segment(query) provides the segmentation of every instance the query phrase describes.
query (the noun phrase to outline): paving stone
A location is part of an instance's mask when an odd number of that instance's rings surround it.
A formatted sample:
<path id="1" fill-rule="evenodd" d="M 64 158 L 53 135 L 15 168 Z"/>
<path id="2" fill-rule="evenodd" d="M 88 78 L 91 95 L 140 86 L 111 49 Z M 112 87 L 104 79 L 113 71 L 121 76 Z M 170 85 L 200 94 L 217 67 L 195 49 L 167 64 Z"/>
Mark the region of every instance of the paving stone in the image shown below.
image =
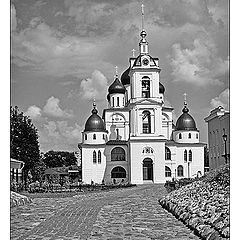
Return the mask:
<path id="1" fill-rule="evenodd" d="M 45 240 L 69 240 L 86 239 L 90 240 L 125 239 L 133 240 L 174 239 L 199 239 L 197 236 L 193 235 L 191 231 L 173 216 L 162 208 L 157 201 L 164 195 L 167 194 L 163 185 L 143 185 L 138 187 L 123 189 L 119 189 L 107 192 L 95 192 L 90 194 L 80 193 L 74 197 L 54 198 L 34 198 L 32 203 L 22 206 L 16 207 L 11 209 L 11 240 L 34 240 L 38 239 Z"/>

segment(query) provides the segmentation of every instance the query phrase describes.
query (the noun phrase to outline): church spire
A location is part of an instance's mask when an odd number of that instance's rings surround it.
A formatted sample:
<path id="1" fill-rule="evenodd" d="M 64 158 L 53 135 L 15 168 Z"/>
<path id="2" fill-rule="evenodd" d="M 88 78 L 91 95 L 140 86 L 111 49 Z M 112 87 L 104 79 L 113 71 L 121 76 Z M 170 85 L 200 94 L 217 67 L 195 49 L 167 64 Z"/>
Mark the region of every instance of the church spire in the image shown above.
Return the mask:
<path id="1" fill-rule="evenodd" d="M 93 100 L 93 105 L 92 114 L 97 114 L 98 112 L 96 108 L 96 103 L 95 96 Z"/>
<path id="2" fill-rule="evenodd" d="M 184 95 L 184 106 L 182 112 L 184 113 L 188 113 L 189 111 L 188 107 L 187 106 L 187 94 L 186 93 L 182 94 Z"/>
<path id="3" fill-rule="evenodd" d="M 148 54 L 148 43 L 146 39 L 147 34 L 145 30 L 144 29 L 144 5 L 143 0 L 141 6 L 142 22 L 142 29 L 140 34 L 141 38 L 140 42 L 139 43 L 139 51 L 141 55 L 146 54 Z"/>
<path id="4" fill-rule="evenodd" d="M 142 0 L 141 11 L 142 9 L 142 31 L 144 31 L 144 4 Z"/>

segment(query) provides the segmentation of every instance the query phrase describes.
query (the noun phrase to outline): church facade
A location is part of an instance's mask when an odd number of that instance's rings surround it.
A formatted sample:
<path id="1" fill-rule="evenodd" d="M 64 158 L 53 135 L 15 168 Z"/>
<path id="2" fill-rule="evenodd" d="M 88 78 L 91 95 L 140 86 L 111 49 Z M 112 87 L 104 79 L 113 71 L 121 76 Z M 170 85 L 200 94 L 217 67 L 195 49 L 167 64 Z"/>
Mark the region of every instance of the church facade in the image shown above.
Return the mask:
<path id="1" fill-rule="evenodd" d="M 204 144 L 199 141 L 200 137 L 200 133 L 193 118 L 189 113 L 186 100 L 185 100 L 181 115 L 174 126 L 172 117 L 174 108 L 164 105 L 164 95 L 165 89 L 160 80 L 160 74 L 159 59 L 149 55 L 148 44 L 144 28 L 140 33 L 141 38 L 139 45 L 139 56 L 134 56 L 129 59 L 129 67 L 119 78 L 117 72 L 112 84 L 109 86 L 107 96 L 108 104 L 108 108 L 104 110 L 101 118 L 94 102 L 91 116 L 87 119 L 84 130 L 82 134 L 82 141 L 79 146 L 82 162 L 82 181 L 85 183 L 108 183 L 129 182 L 133 184 L 156 183 L 163 183 L 174 178 L 187 178 L 199 176 L 204 173 Z"/>

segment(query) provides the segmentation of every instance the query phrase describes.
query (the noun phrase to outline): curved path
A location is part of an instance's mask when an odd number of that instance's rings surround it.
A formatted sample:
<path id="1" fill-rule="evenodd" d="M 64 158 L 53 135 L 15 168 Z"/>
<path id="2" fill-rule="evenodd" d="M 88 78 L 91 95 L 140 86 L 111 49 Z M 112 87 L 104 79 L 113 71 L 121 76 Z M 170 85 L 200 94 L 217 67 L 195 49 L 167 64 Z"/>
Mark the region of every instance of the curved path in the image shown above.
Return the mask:
<path id="1" fill-rule="evenodd" d="M 33 199 L 33 203 L 11 209 L 11 240 L 70 240 L 83 239 L 94 240 L 98 239 L 107 240 L 119 240 L 123 239 L 136 240 L 151 240 L 155 239 L 168 240 L 177 240 L 200 239 L 185 226 L 159 205 L 158 199 L 167 193 L 162 185 L 153 184 L 105 192 L 98 192 L 86 194 L 79 194 L 73 197 L 61 198 L 37 198 Z"/>

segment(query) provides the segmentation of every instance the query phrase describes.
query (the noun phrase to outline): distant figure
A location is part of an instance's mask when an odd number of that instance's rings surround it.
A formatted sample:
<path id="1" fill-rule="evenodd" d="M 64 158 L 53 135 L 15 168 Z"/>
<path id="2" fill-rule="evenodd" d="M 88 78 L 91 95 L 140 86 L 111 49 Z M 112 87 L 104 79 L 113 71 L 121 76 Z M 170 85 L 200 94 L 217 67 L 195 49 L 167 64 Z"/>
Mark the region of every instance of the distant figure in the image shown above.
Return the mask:
<path id="1" fill-rule="evenodd" d="M 91 185 L 94 185 L 94 181 L 92 179 L 91 181 Z"/>
<path id="2" fill-rule="evenodd" d="M 113 183 L 116 184 L 116 179 L 113 179 Z"/>

